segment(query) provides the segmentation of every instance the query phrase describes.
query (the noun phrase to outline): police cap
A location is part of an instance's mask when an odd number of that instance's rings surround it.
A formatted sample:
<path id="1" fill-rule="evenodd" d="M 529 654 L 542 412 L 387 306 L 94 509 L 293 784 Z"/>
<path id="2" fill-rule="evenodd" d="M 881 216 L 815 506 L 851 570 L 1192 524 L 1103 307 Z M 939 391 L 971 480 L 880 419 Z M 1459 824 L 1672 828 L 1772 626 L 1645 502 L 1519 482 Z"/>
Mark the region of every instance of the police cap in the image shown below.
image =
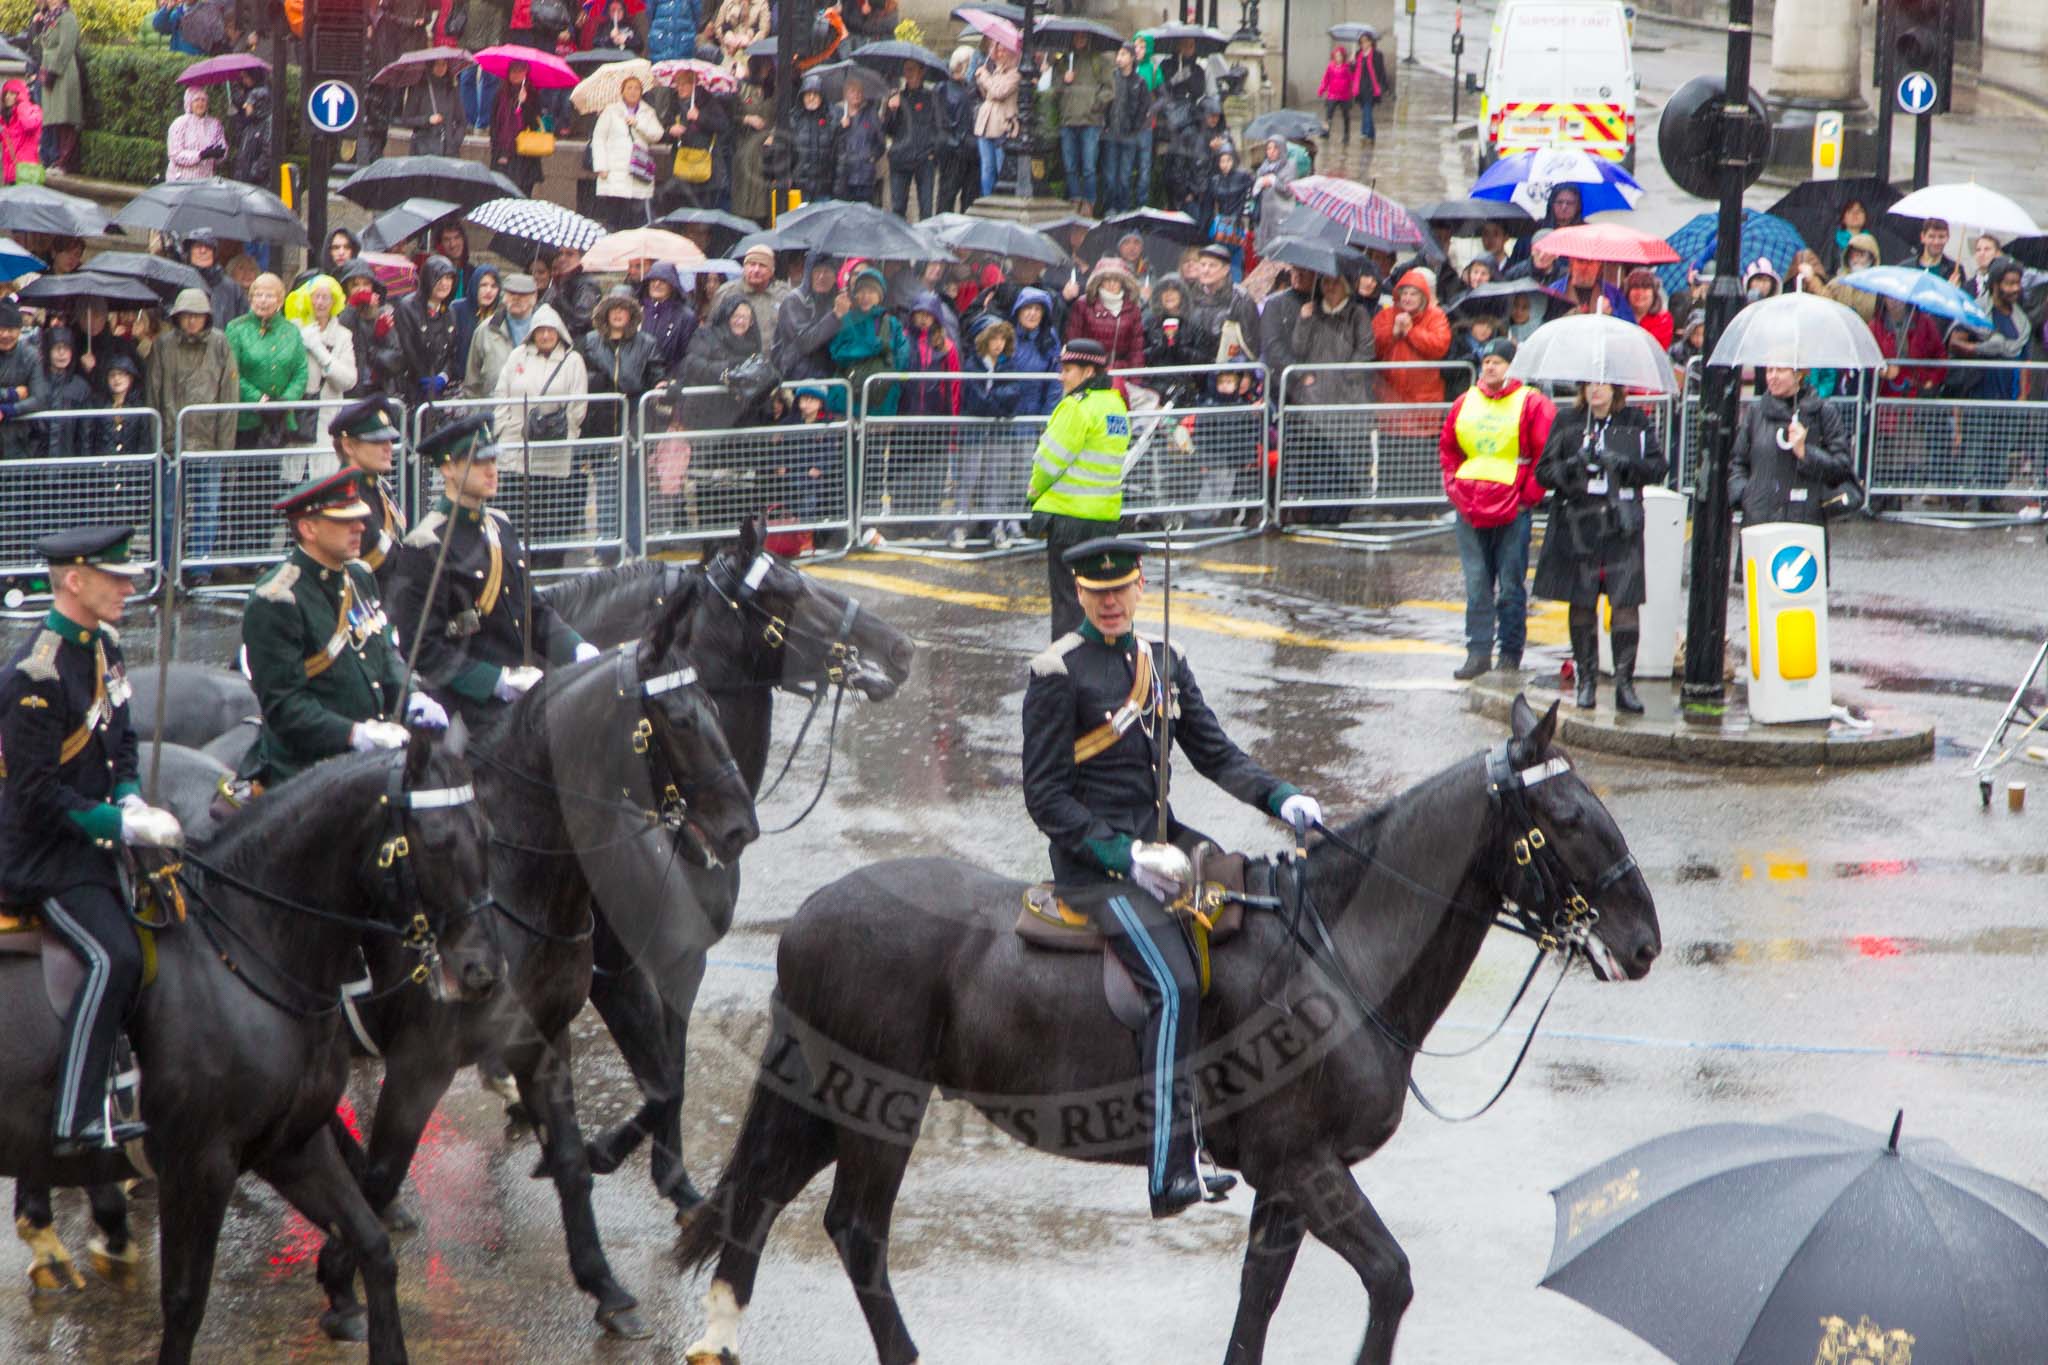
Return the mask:
<path id="1" fill-rule="evenodd" d="M 36 548 L 53 570 L 81 566 L 129 578 L 141 578 L 148 572 L 148 565 L 130 562 L 128 549 L 134 528 L 124 525 L 96 525 L 76 528 L 43 536 L 36 543 Z"/>
<path id="2" fill-rule="evenodd" d="M 1096 590 L 1108 590 L 1126 585 L 1140 578 L 1140 564 L 1146 548 L 1142 543 L 1113 537 L 1100 537 L 1076 545 L 1063 552 L 1062 561 L 1073 571 L 1075 582 L 1081 587 Z"/>

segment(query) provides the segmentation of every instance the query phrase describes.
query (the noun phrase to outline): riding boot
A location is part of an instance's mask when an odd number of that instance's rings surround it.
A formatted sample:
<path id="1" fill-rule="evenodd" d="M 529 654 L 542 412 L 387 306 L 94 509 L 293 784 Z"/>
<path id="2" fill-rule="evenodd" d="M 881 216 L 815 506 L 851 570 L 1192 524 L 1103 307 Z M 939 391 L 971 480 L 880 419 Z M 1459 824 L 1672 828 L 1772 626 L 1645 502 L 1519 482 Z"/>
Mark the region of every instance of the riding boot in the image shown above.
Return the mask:
<path id="1" fill-rule="evenodd" d="M 1596 706 L 1599 669 L 1598 656 L 1598 626 L 1596 613 L 1590 609 L 1583 611 L 1573 608 L 1568 617 L 1571 646 L 1576 680 L 1575 705 L 1582 710 L 1591 710 Z"/>
<path id="2" fill-rule="evenodd" d="M 1165 1147 L 1163 1182 L 1155 1180 L 1150 1197 L 1152 1215 L 1155 1219 L 1172 1218 L 1205 1198 L 1207 1190 L 1196 1166 L 1196 1149 L 1191 1110 L 1186 1101 L 1177 1096 L 1173 1112 L 1166 1120 L 1173 1125 Z"/>
<path id="3" fill-rule="evenodd" d="M 1632 714 L 1642 714 L 1645 710 L 1633 686 L 1633 675 L 1639 643 L 1639 630 L 1615 630 L 1612 636 L 1615 679 L 1615 703 L 1618 710 Z"/>

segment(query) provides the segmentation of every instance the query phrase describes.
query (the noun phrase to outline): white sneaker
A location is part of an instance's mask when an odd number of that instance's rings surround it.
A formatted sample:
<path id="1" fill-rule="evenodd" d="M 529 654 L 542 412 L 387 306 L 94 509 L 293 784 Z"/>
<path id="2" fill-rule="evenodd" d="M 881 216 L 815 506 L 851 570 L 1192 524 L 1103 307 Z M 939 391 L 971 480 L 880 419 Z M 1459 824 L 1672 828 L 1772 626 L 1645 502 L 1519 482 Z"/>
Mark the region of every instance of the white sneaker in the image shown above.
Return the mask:
<path id="1" fill-rule="evenodd" d="M 2039 504 L 2026 504 L 2019 509 L 2018 517 L 2021 522 L 2037 522 L 2043 520 L 2043 507 Z"/>
<path id="2" fill-rule="evenodd" d="M 964 528 L 956 527 L 950 534 L 948 542 L 949 548 L 955 551 L 964 551 L 968 545 L 968 537 Z"/>
<path id="3" fill-rule="evenodd" d="M 1012 539 L 1005 524 L 998 524 L 994 529 L 992 535 L 992 542 L 995 549 L 1005 550 L 1011 546 Z"/>
<path id="4" fill-rule="evenodd" d="M 886 542 L 878 528 L 869 528 L 860 536 L 860 544 L 863 548 L 871 550 L 879 550 L 885 547 Z"/>

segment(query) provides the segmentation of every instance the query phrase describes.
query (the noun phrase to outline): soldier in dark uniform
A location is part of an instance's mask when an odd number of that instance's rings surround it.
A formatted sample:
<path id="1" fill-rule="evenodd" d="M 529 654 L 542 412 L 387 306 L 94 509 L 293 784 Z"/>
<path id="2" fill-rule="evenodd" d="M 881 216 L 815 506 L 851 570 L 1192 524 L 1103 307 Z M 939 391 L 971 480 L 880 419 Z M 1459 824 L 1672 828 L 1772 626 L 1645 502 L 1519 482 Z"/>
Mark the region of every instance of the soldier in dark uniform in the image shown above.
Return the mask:
<path id="1" fill-rule="evenodd" d="M 409 529 L 395 493 L 395 444 L 402 438 L 391 414 L 389 399 L 375 395 L 344 407 L 327 426 L 343 471 L 354 469 L 363 475 L 364 497 L 372 511 L 372 523 L 364 529 L 361 559 L 375 573 L 380 594 L 388 594 L 397 549 Z"/>
<path id="2" fill-rule="evenodd" d="M 426 686 L 443 705 L 460 713 L 474 727 L 529 690 L 542 674 L 528 659 L 554 664 L 594 657 L 599 653 L 560 618 L 543 596 L 532 598 L 532 651 L 525 649 L 524 621 L 529 568 L 519 536 L 507 516 L 486 504 L 496 491 L 498 450 L 484 417 L 474 416 L 447 425 L 421 442 L 418 454 L 440 466 L 444 490 L 433 509 L 403 541 L 393 581 L 393 611 L 401 640 L 420 639 L 418 667 Z M 431 603 L 426 594 L 445 532 L 450 536 L 445 565 Z"/>
<path id="3" fill-rule="evenodd" d="M 1169 664 L 1161 643 L 1134 634 L 1135 611 L 1143 590 L 1141 544 L 1102 537 L 1066 551 L 1086 621 L 1033 659 L 1023 706 L 1023 778 L 1028 813 L 1048 839 L 1055 881 L 1065 886 L 1114 885 L 1122 890 L 1088 907 L 1146 999 L 1149 1014 L 1138 1060 L 1152 1090 L 1148 1114 L 1169 1116 L 1165 1131 L 1153 1122 L 1149 1188 L 1154 1217 L 1175 1215 L 1202 1197 L 1186 1063 L 1196 1041 L 1199 978 L 1188 934 L 1170 906 L 1192 878 L 1186 849 L 1201 838 L 1167 811 L 1167 842 L 1159 843 L 1158 722 L 1164 700 L 1172 737 L 1199 772 L 1241 800 L 1283 820 L 1320 821 L 1316 800 L 1268 773 L 1233 743 L 1203 699 L 1187 662 L 1176 646 Z"/>
<path id="4" fill-rule="evenodd" d="M 0 750 L 5 754 L 6 784 L 0 795 L 0 883 L 11 901 L 38 904 L 47 924 L 85 964 L 87 975 L 64 1024 L 65 1051 L 54 1112 L 55 1147 L 60 1157 L 141 1137 L 142 1124 L 109 1123 L 106 1102 L 114 1048 L 139 986 L 143 964 L 121 879 L 119 846 L 176 847 L 183 837 L 175 816 L 144 803 L 138 781 L 137 742 L 129 723 L 130 690 L 115 628 L 141 566 L 128 564 L 129 527 L 101 526 L 50 535 L 37 543 L 49 565 L 54 602 L 41 630 L 15 654 L 0 681 Z"/>
<path id="5" fill-rule="evenodd" d="M 349 468 L 304 484 L 273 506 L 286 517 L 295 545 L 284 560 L 258 579 L 245 607 L 242 631 L 244 659 L 262 710 L 262 727 L 241 772 L 269 788 L 323 759 L 348 752 L 404 747 L 409 735 L 398 717 L 428 727 L 446 727 L 446 712 L 424 692 L 408 692 L 402 657 L 382 605 L 375 578 L 359 554 L 375 513 L 363 493 L 364 476 Z"/>

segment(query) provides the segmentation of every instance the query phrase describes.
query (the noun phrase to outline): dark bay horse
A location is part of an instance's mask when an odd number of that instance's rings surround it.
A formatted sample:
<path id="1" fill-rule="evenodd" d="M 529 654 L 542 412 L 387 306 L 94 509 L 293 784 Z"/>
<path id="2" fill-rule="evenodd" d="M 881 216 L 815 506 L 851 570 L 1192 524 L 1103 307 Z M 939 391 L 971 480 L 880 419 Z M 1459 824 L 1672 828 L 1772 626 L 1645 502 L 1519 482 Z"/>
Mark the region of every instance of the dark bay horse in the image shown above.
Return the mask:
<path id="1" fill-rule="evenodd" d="M 157 935 L 159 978 L 141 997 L 129 1027 L 143 1075 L 142 1110 L 150 1129 L 144 1148 L 159 1183 L 162 1338 L 160 1362 L 187 1362 L 205 1310 L 219 1234 L 237 1177 L 253 1169 L 314 1224 L 349 1240 L 364 1268 L 372 1365 L 395 1365 L 405 1359 L 392 1248 L 331 1138 L 330 1122 L 347 1080 L 348 1052 L 339 995 L 358 947 L 400 946 L 432 991 L 457 999 L 485 996 L 502 974 L 502 959 L 485 933 L 489 826 L 473 795 L 470 769 L 455 755 L 417 734 L 404 751 L 339 758 L 254 804 L 206 854 L 186 853 L 187 923 Z M 33 957 L 9 957 L 0 963 L 0 1152 L 0 1171 L 34 1190 L 63 1185 L 110 1185 L 135 1173 L 124 1155 L 106 1152 L 57 1162 L 48 1151 L 60 1039 Z"/>
<path id="2" fill-rule="evenodd" d="M 596 1320 L 619 1336 L 646 1336 L 634 1297 L 617 1281 L 604 1254 L 591 1200 L 592 1176 L 575 1110 L 569 1029 L 591 990 L 594 901 L 602 896 L 661 935 L 661 921 L 689 916 L 684 870 L 727 866 L 758 833 L 752 801 L 719 729 L 712 701 L 690 667 L 697 608 L 678 598 L 654 616 L 644 639 L 553 670 L 468 747 L 483 805 L 492 820 L 491 868 L 500 901 L 489 921 L 509 960 L 508 988 L 484 1005 L 443 1005 L 398 995 L 361 1011 L 365 1035 L 384 1059 L 385 1079 L 363 1151 L 336 1121 L 336 1138 L 356 1168 L 371 1208 L 391 1213 L 427 1122 L 460 1067 L 500 1056 L 511 1071 L 542 1147 L 541 1168 L 557 1186 L 574 1282 L 597 1300 Z M 354 1247 L 331 1239 L 320 1254 L 321 1278 L 332 1298 L 324 1323 L 337 1336 L 361 1331 L 361 1312 L 352 1295 Z M 406 968 L 390 954 L 373 954 L 370 974 L 380 990 Z"/>
<path id="3" fill-rule="evenodd" d="M 690 657 L 718 709 L 719 722 L 749 791 L 758 797 L 767 771 L 776 692 L 809 690 L 815 708 L 831 686 L 851 688 L 870 701 L 889 700 L 908 677 L 915 653 L 912 641 L 881 618 L 764 550 L 751 520 L 734 543 L 707 553 L 700 565 L 649 560 L 581 576 L 546 590 L 556 610 L 588 639 L 602 643 L 630 634 L 665 602 L 684 601 L 695 614 Z M 601 1174 L 616 1169 L 643 1139 L 652 1137 L 651 1175 L 657 1189 L 683 1213 L 702 1202 L 681 1158 L 688 1020 L 704 975 L 707 951 L 730 929 L 740 887 L 740 866 L 736 860 L 716 869 L 685 869 L 696 934 L 671 950 L 648 942 L 600 896 L 593 1000 L 646 1097 L 638 1114 L 591 1143 L 591 1168 Z M 827 732 L 816 739 L 829 747 L 834 736 Z"/>
<path id="4" fill-rule="evenodd" d="M 1312 1233 L 1346 1260 L 1365 1284 L 1371 1310 L 1358 1365 L 1385 1365 L 1412 1291 L 1407 1260 L 1349 1171 L 1388 1140 L 1400 1122 L 1414 1056 L 1466 976 L 1497 913 L 1512 899 L 1524 925 L 1585 953 L 1600 979 L 1645 975 L 1661 947 L 1653 898 L 1610 815 L 1552 744 L 1556 708 L 1539 721 L 1518 698 L 1509 742 L 1446 769 L 1310 849 L 1299 893 L 1277 914 L 1249 914 L 1240 942 L 1217 953 L 1192 1070 L 1208 1150 L 1256 1190 L 1240 1300 L 1226 1365 L 1255 1365 L 1302 1239 Z M 735 1365 L 740 1324 L 775 1215 L 824 1167 L 837 1163 L 824 1224 L 852 1281 L 883 1365 L 911 1365 L 918 1358 L 888 1279 L 891 1211 L 933 1087 L 967 1100 L 1028 1146 L 1077 1159 L 1143 1166 L 1142 1086 L 1132 1037 L 1107 1011 L 1097 956 L 1031 950 L 1012 932 L 1023 885 L 957 862 L 922 858 L 871 865 L 813 893 L 780 937 L 774 1028 L 734 1152 L 712 1195 L 686 1227 L 678 1257 L 686 1270 L 716 1261 L 704 1337 L 687 1351 L 690 1365 Z M 867 983 L 887 981 L 887 1009 Z"/>

